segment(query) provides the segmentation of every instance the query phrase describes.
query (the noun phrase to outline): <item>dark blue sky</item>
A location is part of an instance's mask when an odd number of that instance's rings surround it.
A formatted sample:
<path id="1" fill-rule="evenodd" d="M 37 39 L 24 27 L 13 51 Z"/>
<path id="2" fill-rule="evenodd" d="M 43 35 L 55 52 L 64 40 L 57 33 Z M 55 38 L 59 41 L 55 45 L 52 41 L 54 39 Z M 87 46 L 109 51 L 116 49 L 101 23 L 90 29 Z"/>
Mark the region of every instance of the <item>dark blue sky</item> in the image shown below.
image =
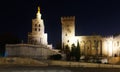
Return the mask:
<path id="1" fill-rule="evenodd" d="M 45 27 L 45 31 L 48 33 L 48 37 L 49 43 L 53 43 L 55 46 L 55 44 L 60 42 L 61 34 L 61 28 L 60 17 L 63 16 L 75 16 L 76 18 L 76 35 L 91 35 L 94 33 L 102 35 L 112 35 L 115 33 L 120 33 L 120 2 L 116 0 L 5 0 L 0 2 L 0 26 L 0 34 L 2 34 L 8 32 L 12 33 L 22 39 L 26 41 L 27 39 L 27 33 L 30 32 L 31 32 L 31 22 L 32 18 L 35 18 L 35 14 L 37 10 L 37 8 L 38 4 L 41 8 L 42 17 L 44 20 Z"/>

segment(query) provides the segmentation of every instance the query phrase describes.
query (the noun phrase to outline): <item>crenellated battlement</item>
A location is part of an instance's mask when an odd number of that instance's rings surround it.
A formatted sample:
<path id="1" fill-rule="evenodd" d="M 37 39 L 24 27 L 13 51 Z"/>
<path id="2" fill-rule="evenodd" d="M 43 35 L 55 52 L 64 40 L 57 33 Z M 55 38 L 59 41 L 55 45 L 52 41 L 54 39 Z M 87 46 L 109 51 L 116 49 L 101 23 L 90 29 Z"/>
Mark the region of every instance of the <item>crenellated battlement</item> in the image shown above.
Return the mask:
<path id="1" fill-rule="evenodd" d="M 61 21 L 71 21 L 75 20 L 75 16 L 69 16 L 65 17 L 61 17 Z"/>

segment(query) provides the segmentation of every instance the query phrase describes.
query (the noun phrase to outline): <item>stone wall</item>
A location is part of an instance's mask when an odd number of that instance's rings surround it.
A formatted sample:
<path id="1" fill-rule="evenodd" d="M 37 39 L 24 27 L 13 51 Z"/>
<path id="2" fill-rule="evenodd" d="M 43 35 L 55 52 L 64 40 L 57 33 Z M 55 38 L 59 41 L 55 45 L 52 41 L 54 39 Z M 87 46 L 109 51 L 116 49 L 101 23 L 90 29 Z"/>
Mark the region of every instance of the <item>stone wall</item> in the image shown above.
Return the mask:
<path id="1" fill-rule="evenodd" d="M 103 64 L 91 63 L 85 63 L 77 62 L 63 61 L 56 61 L 52 60 L 52 62 L 51 60 L 49 64 L 54 66 L 58 66 L 69 67 L 97 67 L 110 68 L 120 68 L 120 65 L 107 64 Z"/>
<path id="2" fill-rule="evenodd" d="M 51 55 L 59 53 L 58 52 L 52 49 L 47 47 L 48 46 L 43 45 L 39 45 L 25 44 L 7 44 L 6 47 L 6 53 L 7 57 L 27 57 L 41 59 L 46 59 Z"/>
<path id="3" fill-rule="evenodd" d="M 48 64 L 40 61 L 35 60 L 30 58 L 26 58 L 14 57 L 8 57 L 4 58 L 0 58 L 0 65 L 21 65 L 25 66 L 25 65 L 38 66 L 36 65 L 41 66 L 48 66 Z"/>

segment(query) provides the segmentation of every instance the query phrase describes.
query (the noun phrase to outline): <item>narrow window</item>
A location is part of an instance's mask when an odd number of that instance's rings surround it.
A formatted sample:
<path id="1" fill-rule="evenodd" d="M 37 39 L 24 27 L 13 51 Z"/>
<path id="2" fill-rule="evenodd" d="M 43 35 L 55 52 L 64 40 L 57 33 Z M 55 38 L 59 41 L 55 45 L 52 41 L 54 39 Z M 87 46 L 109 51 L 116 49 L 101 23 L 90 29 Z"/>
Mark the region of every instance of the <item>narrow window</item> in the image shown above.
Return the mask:
<path id="1" fill-rule="evenodd" d="M 69 25 L 66 26 L 69 27 Z"/>
<path id="2" fill-rule="evenodd" d="M 40 32 L 40 29 L 39 30 Z"/>
<path id="3" fill-rule="evenodd" d="M 37 24 L 35 24 L 35 27 L 37 27 Z"/>
<path id="4" fill-rule="evenodd" d="M 67 33 L 64 35 L 67 36 Z"/>
<path id="5" fill-rule="evenodd" d="M 117 43 L 117 46 L 119 46 L 119 40 Z"/>
<path id="6" fill-rule="evenodd" d="M 39 26 L 40 28 L 40 23 Z"/>
<path id="7" fill-rule="evenodd" d="M 35 28 L 35 31 L 37 31 L 37 28 Z"/>
<path id="8" fill-rule="evenodd" d="M 69 43 L 69 40 L 66 41 Z"/>

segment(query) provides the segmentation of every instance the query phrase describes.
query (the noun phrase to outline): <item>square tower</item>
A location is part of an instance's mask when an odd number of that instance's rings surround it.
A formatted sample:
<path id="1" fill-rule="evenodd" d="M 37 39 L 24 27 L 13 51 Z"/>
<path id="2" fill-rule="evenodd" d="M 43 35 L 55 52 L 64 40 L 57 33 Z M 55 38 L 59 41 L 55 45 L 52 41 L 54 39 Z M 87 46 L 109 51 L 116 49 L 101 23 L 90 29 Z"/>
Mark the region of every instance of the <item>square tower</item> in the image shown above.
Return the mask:
<path id="1" fill-rule="evenodd" d="M 66 45 L 70 46 L 71 48 L 71 46 L 74 42 L 73 43 L 75 36 L 75 16 L 71 16 L 69 17 L 61 17 L 62 31 L 62 47 L 64 47 Z"/>
<path id="2" fill-rule="evenodd" d="M 34 19 L 32 19 L 32 33 L 31 31 L 28 35 L 28 43 L 31 44 L 40 44 L 47 45 L 48 44 L 47 39 L 47 33 L 45 33 L 44 28 L 44 24 L 43 19 L 41 19 L 40 7 L 38 7 L 38 12 L 36 14 L 36 18 Z"/>

